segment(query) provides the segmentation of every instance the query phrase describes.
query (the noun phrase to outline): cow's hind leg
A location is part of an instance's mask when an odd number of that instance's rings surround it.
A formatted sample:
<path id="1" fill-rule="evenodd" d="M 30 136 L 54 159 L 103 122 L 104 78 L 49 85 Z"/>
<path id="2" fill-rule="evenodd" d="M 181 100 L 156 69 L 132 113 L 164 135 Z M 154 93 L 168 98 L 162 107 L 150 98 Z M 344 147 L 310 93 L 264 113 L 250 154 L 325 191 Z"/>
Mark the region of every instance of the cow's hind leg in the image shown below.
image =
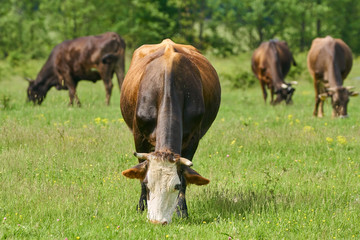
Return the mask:
<path id="1" fill-rule="evenodd" d="M 112 92 L 113 85 L 112 81 L 113 73 L 114 73 L 112 69 L 112 65 L 110 64 L 105 64 L 107 65 L 103 65 L 101 69 L 101 76 L 103 80 L 105 88 L 106 94 L 106 104 L 108 105 L 110 104 L 110 100 Z"/>

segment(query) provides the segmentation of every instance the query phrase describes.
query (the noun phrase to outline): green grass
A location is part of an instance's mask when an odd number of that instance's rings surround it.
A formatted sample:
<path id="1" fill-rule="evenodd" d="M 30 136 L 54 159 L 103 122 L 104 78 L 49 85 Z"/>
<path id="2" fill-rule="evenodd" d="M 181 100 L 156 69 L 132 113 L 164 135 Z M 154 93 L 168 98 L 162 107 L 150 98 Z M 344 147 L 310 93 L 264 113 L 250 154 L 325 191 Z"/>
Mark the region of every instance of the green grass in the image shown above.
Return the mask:
<path id="1" fill-rule="evenodd" d="M 139 182 L 127 179 L 121 175 L 122 171 L 136 164 L 137 160 L 132 155 L 134 148 L 132 136 L 122 119 L 119 106 L 119 92 L 115 83 L 110 107 L 105 107 L 105 91 L 102 82 L 92 83 L 80 82 L 77 92 L 83 107 L 67 107 L 68 95 L 66 91 L 51 90 L 41 107 L 25 103 L 27 83 L 21 79 L 25 74 L 35 76 L 43 61 L 32 61 L 25 65 L 3 71 L 0 80 L 0 101 L 7 97 L 6 107 L 0 107 L 0 239 L 118 239 L 228 239 L 230 235 L 234 239 L 360 239 L 360 233 L 360 102 L 359 98 L 352 98 L 349 104 L 350 119 L 332 119 L 329 100 L 325 106 L 325 116 L 322 120 L 312 117 L 314 99 L 312 85 L 306 72 L 300 75 L 292 106 L 276 106 L 264 105 L 258 83 L 252 88 L 244 90 L 230 88 L 231 84 L 222 80 L 222 101 L 220 111 L 213 125 L 200 143 L 194 159 L 194 169 L 212 181 L 206 187 L 190 186 L 187 195 L 190 218 L 181 220 L 174 216 L 172 224 L 165 226 L 158 226 L 147 223 L 146 214 L 138 214 L 135 210 L 140 192 Z M 250 71 L 250 54 L 222 59 L 209 56 L 219 74 L 243 71 Z M 357 59 L 346 84 L 356 86 L 359 90 L 360 59 Z M 305 66 L 305 55 L 300 55 L 296 60 Z"/>

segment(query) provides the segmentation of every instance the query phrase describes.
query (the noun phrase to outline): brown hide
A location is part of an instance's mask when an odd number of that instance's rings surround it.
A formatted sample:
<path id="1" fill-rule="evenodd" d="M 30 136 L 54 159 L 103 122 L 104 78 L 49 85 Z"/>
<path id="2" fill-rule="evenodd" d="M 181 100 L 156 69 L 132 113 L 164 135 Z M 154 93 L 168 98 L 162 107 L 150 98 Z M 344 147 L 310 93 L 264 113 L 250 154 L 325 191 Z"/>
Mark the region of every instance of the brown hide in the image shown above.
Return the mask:
<path id="1" fill-rule="evenodd" d="M 313 40 L 307 59 L 308 69 L 314 80 L 315 96 L 315 106 L 313 114 L 314 116 L 323 117 L 323 103 L 327 96 L 331 97 L 331 99 L 333 110 L 333 117 L 347 117 L 347 105 L 350 96 L 354 95 L 356 94 L 345 87 L 343 87 L 343 82 L 349 73 L 352 67 L 352 53 L 350 48 L 340 39 L 335 39 L 329 36 L 323 38 L 317 38 Z"/>
<path id="2" fill-rule="evenodd" d="M 125 42 L 119 35 L 113 32 L 109 32 L 101 35 L 93 36 L 87 36 L 65 41 L 55 46 L 46 62 L 39 73 L 35 81 L 31 81 L 28 90 L 28 100 L 41 104 L 50 88 L 54 86 L 58 89 L 69 89 L 70 105 L 72 105 L 74 98 L 79 106 L 80 102 L 76 94 L 76 86 L 80 80 L 87 80 L 95 82 L 102 79 L 104 83 L 106 92 L 106 103 L 109 104 L 113 85 L 112 80 L 113 74 L 116 73 L 120 90 L 124 75 L 124 71 L 125 63 L 124 59 L 125 49 Z"/>
<path id="3" fill-rule="evenodd" d="M 159 150 L 167 149 L 179 154 L 191 160 L 194 154 L 200 139 L 206 132 L 215 118 L 219 109 L 221 93 L 218 77 L 216 72 L 207 59 L 203 56 L 192 46 L 176 44 L 167 39 L 160 44 L 152 45 L 143 45 L 134 52 L 130 67 L 121 89 L 121 110 L 125 121 L 133 133 L 137 152 L 149 152 L 154 149 Z"/>
<path id="4" fill-rule="evenodd" d="M 270 41 L 262 43 L 254 52 L 252 56 L 252 70 L 255 75 L 259 80 L 262 90 L 264 100 L 266 103 L 267 96 L 267 92 L 265 86 L 269 87 L 271 94 L 271 104 L 277 104 L 284 100 L 285 100 L 287 104 L 292 103 L 292 96 L 295 89 L 291 87 L 291 83 L 285 83 L 284 79 L 290 69 L 292 62 L 295 67 L 296 64 L 286 42 L 284 41 L 270 40 Z M 275 93 L 277 97 L 274 102 L 273 96 Z"/>
<path id="5" fill-rule="evenodd" d="M 201 55 L 193 46 L 177 44 L 166 38 L 162 43 L 153 45 L 143 45 L 134 52 L 129 70 L 124 80 L 121 91 L 121 110 L 124 120 L 133 133 L 136 151 L 142 153 L 148 153 L 155 150 L 154 154 L 167 151 L 178 154 L 187 159 L 192 160 L 200 139 L 207 131 L 216 117 L 220 105 L 221 91 L 218 76 L 215 70 L 206 58 Z M 179 216 L 188 217 L 185 196 L 187 178 L 190 183 L 201 184 L 208 184 L 208 180 L 186 168 L 178 171 L 180 182 L 177 212 Z M 146 183 L 141 182 L 142 188 L 138 208 L 141 212 L 147 206 L 147 190 Z M 138 162 L 145 161 L 140 157 Z"/>

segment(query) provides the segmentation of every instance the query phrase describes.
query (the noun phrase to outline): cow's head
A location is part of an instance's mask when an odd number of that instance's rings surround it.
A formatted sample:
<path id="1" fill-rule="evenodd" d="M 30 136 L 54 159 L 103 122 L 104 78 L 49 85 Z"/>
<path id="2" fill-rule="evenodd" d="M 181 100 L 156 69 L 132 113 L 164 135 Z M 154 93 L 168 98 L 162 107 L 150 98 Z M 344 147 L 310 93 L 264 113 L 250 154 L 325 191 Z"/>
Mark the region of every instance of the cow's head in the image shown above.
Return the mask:
<path id="1" fill-rule="evenodd" d="M 170 222 L 176 206 L 178 194 L 182 183 L 181 181 L 186 181 L 186 184 L 204 185 L 209 183 L 209 180 L 203 177 L 195 171 L 191 169 L 192 163 L 190 160 L 181 157 L 177 154 L 167 151 L 158 151 L 150 153 L 134 153 L 135 156 L 143 162 L 129 169 L 122 172 L 123 175 L 129 178 L 139 179 L 146 184 L 148 193 L 147 199 L 148 203 L 148 211 L 147 218 L 153 223 L 157 223 L 166 224 Z"/>
<path id="2" fill-rule="evenodd" d="M 295 81 L 293 81 L 289 83 L 283 83 L 281 84 L 281 88 L 274 92 L 278 95 L 277 96 L 274 102 L 274 104 L 277 104 L 284 100 L 286 103 L 287 104 L 293 104 L 292 97 L 295 91 L 295 88 L 292 87 L 292 85 L 296 85 L 298 83 Z"/>
<path id="3" fill-rule="evenodd" d="M 325 93 L 319 94 L 319 98 L 323 101 L 328 97 L 331 97 L 331 101 L 333 110 L 332 116 L 335 117 L 345 118 L 348 117 L 347 110 L 347 105 L 351 96 L 357 96 L 360 94 L 357 92 L 349 91 L 354 87 L 336 87 L 334 88 L 328 88 Z"/>
<path id="4" fill-rule="evenodd" d="M 32 101 L 35 105 L 36 103 L 40 105 L 44 99 L 46 95 L 46 92 L 42 91 L 41 87 L 35 84 L 35 81 L 27 78 L 26 79 L 29 83 L 29 85 L 27 89 L 27 99 L 28 101 Z"/>

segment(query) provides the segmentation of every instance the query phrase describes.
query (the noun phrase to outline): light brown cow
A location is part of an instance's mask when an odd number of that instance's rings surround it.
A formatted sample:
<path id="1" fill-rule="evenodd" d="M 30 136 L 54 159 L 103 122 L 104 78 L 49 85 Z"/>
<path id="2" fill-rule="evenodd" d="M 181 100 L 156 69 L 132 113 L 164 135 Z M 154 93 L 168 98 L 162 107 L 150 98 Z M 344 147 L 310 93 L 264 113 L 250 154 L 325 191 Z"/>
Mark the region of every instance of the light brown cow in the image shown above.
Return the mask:
<path id="1" fill-rule="evenodd" d="M 326 37 L 314 39 L 308 54 L 307 61 L 309 71 L 314 80 L 315 96 L 315 107 L 313 113 L 314 116 L 323 117 L 323 105 L 326 98 L 331 96 L 332 109 L 333 107 L 332 116 L 335 117 L 347 117 L 347 106 L 350 96 L 358 96 L 357 92 L 348 91 L 353 87 L 344 87 L 343 82 L 349 73 L 352 67 L 352 61 L 353 61 L 351 49 L 340 39 L 335 39 L 329 36 Z"/>
<path id="2" fill-rule="evenodd" d="M 292 86 L 293 85 L 298 83 L 295 81 L 287 83 L 283 80 L 289 71 L 292 63 L 296 67 L 296 63 L 288 46 L 285 41 L 271 40 L 267 42 L 263 42 L 254 52 L 252 56 L 252 70 L 255 75 L 259 80 L 262 90 L 264 101 L 266 102 L 267 97 L 267 93 L 265 87 L 266 86 L 270 89 L 271 95 L 271 99 L 270 104 L 275 105 L 285 100 L 286 104 L 292 104 L 292 96 L 295 90 Z M 277 97 L 274 102 L 273 96 L 276 93 Z"/>
<path id="3" fill-rule="evenodd" d="M 178 215 L 184 217 L 188 216 L 185 198 L 186 184 L 191 183 L 201 185 L 209 183 L 208 179 L 204 178 L 190 168 L 196 150 L 200 139 L 207 131 L 216 117 L 220 105 L 221 91 L 218 76 L 215 70 L 206 58 L 201 55 L 193 46 L 177 44 L 166 38 L 161 44 L 151 45 L 145 45 L 139 48 L 134 52 L 130 67 L 121 89 L 121 111 L 125 121 L 133 133 L 137 153 L 135 155 L 139 160 L 139 165 L 124 171 L 123 175 L 130 178 L 136 178 L 141 180 L 142 189 L 138 207 L 141 212 L 148 206 L 148 219 L 155 223 L 170 223 L 176 204 L 178 202 Z"/>

